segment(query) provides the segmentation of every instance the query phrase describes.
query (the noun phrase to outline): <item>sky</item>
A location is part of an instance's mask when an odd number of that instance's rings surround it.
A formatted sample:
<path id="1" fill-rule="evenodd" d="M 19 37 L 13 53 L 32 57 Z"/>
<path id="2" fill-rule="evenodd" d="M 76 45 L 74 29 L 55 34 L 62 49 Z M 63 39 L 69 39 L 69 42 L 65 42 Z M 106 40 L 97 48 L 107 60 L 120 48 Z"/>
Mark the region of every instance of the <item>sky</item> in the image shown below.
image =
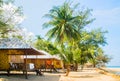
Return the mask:
<path id="1" fill-rule="evenodd" d="M 74 0 L 71 2 L 76 3 L 80 3 L 80 5 L 86 8 L 93 9 L 92 13 L 92 17 L 97 19 L 94 22 L 87 26 L 89 27 L 87 28 L 94 29 L 101 27 L 103 31 L 104 30 L 106 30 L 109 32 L 104 36 L 106 36 L 106 40 L 108 44 L 107 45 L 103 47 L 103 50 L 106 52 L 104 53 L 109 55 L 112 59 L 109 63 L 108 65 L 111 66 L 120 66 L 120 59 L 119 61 L 120 55 L 120 36 L 119 38 L 120 32 L 120 0 Z M 22 6 L 24 15 L 26 16 L 25 20 L 21 23 L 21 26 L 25 28 L 29 31 L 35 34 L 36 35 L 42 35 L 40 36 L 44 37 L 47 31 L 47 30 L 42 28 L 42 25 L 47 19 L 43 17 L 44 15 L 48 13 L 50 9 L 52 9 L 53 6 L 58 6 L 62 4 L 66 1 L 64 0 L 15 0 L 15 5 L 18 6 Z M 70 1 L 72 0 L 68 0 Z"/>

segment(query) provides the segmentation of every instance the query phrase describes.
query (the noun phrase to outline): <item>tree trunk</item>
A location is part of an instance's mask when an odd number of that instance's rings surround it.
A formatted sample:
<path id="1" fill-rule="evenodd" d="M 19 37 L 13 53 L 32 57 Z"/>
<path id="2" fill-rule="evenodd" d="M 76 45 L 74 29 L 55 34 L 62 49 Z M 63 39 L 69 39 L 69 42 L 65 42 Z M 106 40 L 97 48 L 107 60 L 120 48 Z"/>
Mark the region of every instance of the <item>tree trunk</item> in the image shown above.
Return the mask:
<path id="1" fill-rule="evenodd" d="M 93 60 L 93 66 L 95 69 L 96 65 L 96 64 Z"/>
<path id="2" fill-rule="evenodd" d="M 68 76 L 70 71 L 70 65 L 67 65 L 66 76 Z"/>
<path id="3" fill-rule="evenodd" d="M 78 63 L 75 63 L 75 71 L 79 70 L 78 69 Z"/>
<path id="4" fill-rule="evenodd" d="M 85 65 L 81 65 L 81 72 L 83 70 L 84 66 Z"/>

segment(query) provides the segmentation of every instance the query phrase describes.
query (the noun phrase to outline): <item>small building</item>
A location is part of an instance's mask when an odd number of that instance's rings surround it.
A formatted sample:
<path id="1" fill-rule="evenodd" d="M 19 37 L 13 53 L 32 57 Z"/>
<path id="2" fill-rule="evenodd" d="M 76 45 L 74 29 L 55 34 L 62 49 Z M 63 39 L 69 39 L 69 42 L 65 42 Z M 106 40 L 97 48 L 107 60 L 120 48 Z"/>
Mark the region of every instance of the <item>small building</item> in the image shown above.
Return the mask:
<path id="1" fill-rule="evenodd" d="M 15 70 L 23 71 L 23 74 L 24 72 L 26 79 L 27 77 L 27 73 L 30 69 L 31 71 L 31 68 L 29 68 L 29 62 L 27 61 L 27 57 L 30 55 L 35 55 L 35 56 L 39 55 L 43 55 L 43 53 L 42 53 L 38 50 L 28 44 L 21 40 L 14 38 L 2 38 L 4 39 L 0 39 L 0 71 L 7 71 L 9 76 L 10 72 L 10 71 Z M 24 57 L 26 57 L 26 58 L 24 61 Z"/>
<path id="2" fill-rule="evenodd" d="M 44 69 L 45 72 L 46 70 L 47 69 L 52 69 L 52 66 L 54 66 L 54 68 L 59 69 L 57 68 L 62 68 L 62 61 L 59 57 L 54 55 L 54 56 L 44 51 L 40 50 L 39 49 L 40 52 L 44 54 L 45 55 L 38 56 L 40 55 L 36 56 L 32 55 L 27 57 L 28 64 L 29 63 L 34 63 L 36 67 L 37 68 Z"/>

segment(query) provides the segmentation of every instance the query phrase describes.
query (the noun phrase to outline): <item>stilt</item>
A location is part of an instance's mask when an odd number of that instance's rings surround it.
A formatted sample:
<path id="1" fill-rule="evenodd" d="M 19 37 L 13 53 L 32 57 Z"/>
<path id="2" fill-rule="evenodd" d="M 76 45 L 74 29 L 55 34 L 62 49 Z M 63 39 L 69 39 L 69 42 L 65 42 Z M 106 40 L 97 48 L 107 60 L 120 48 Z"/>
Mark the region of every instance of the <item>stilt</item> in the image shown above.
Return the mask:
<path id="1" fill-rule="evenodd" d="M 25 69 L 25 78 L 28 79 L 27 69 L 26 71 Z"/>
<path id="2" fill-rule="evenodd" d="M 10 76 L 10 70 L 7 70 L 7 76 Z"/>

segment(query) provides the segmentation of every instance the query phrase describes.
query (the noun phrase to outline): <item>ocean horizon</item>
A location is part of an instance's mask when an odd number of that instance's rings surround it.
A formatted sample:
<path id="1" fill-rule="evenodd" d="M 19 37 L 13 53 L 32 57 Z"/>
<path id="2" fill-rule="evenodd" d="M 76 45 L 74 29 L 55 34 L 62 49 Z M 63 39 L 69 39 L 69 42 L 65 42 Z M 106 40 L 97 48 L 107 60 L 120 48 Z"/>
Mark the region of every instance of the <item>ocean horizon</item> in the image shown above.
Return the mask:
<path id="1" fill-rule="evenodd" d="M 120 68 L 120 66 L 105 66 L 108 68 Z"/>
<path id="2" fill-rule="evenodd" d="M 109 70 L 108 71 L 117 75 L 120 75 L 120 70 L 117 71 L 117 70 L 114 70 L 114 69 L 120 69 L 120 66 L 106 66 Z M 109 68 L 110 68 L 110 69 Z"/>

